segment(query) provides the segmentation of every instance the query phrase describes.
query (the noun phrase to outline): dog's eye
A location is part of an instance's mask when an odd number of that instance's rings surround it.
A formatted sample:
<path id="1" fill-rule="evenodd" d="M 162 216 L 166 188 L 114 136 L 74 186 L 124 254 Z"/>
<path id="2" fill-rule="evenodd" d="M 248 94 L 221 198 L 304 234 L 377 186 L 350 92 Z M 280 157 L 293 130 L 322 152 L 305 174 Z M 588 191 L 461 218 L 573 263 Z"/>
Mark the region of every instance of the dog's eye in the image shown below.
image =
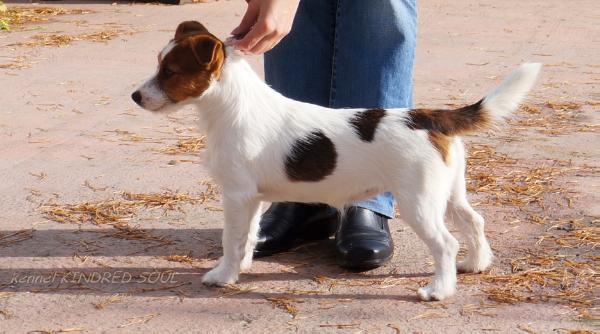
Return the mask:
<path id="1" fill-rule="evenodd" d="M 168 78 L 172 76 L 175 72 L 174 72 L 170 69 L 165 67 L 163 70 L 163 75 Z"/>

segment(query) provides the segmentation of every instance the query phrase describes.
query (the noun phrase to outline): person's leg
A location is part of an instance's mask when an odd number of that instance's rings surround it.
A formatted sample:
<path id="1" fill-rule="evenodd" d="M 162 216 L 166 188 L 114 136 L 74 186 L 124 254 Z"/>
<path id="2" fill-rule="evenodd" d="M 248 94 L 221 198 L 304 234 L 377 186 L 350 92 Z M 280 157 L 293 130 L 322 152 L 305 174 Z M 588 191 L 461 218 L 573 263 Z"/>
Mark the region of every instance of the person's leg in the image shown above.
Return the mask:
<path id="1" fill-rule="evenodd" d="M 335 24 L 335 16 L 336 6 L 335 1 L 325 0 L 301 0 L 291 31 L 276 47 L 264 55 L 265 81 L 278 92 L 291 99 L 324 106 L 329 106 L 331 75 L 332 71 L 333 43 Z"/>
<path id="2" fill-rule="evenodd" d="M 398 107 L 409 106 L 412 92 L 412 60 L 414 56 L 414 26 L 416 22 L 414 3 L 390 0 L 367 2 L 351 0 L 302 0 L 290 35 L 265 56 L 265 76 L 268 83 L 283 94 L 293 99 L 331 107 Z M 358 204 L 362 207 L 349 207 L 336 236 L 338 262 L 343 266 L 357 268 L 377 267 L 392 257 L 393 247 L 387 226 L 387 217 L 393 217 L 393 198 L 387 193 Z M 263 238 L 267 237 L 267 243 L 260 240 L 257 249 L 263 249 L 266 254 L 281 251 L 277 247 L 283 245 L 290 246 L 290 236 L 297 232 L 291 226 L 307 221 L 321 223 L 324 211 L 296 204 L 279 204 L 272 206 L 263 217 L 260 224 Z M 409 55 L 403 71 L 398 70 L 400 60 L 394 57 Z M 403 13 L 409 16 L 406 29 L 401 27 L 399 13 Z M 372 71 L 371 77 L 360 71 Z M 362 55 L 371 59 L 359 59 Z M 357 79 L 365 82 L 354 83 Z M 386 43 L 386 38 L 394 38 Z M 318 214 L 305 214 L 312 211 Z M 398 102 L 403 99 L 409 102 Z"/>
<path id="3" fill-rule="evenodd" d="M 327 106 L 330 98 L 329 90 L 331 78 L 331 61 L 333 53 L 333 36 L 335 24 L 335 1 L 319 0 L 301 0 L 290 34 L 283 39 L 274 49 L 266 53 L 264 58 L 266 82 L 283 95 L 296 100 Z M 335 232 L 339 218 L 337 210 L 324 204 L 318 205 L 298 203 L 273 203 L 261 218 L 257 245 L 254 252 L 255 257 L 266 256 L 292 248 L 297 237 L 312 240 L 328 238 Z"/>
<path id="4" fill-rule="evenodd" d="M 329 103 L 331 107 L 338 108 L 350 107 L 381 108 L 399 108 L 412 106 L 412 79 L 416 39 L 417 16 L 416 11 L 416 0 L 386 0 L 366 1 L 338 0 L 337 21 L 335 32 L 334 69 Z M 393 196 L 388 192 L 368 200 L 357 202 L 356 205 L 382 214 L 390 218 L 394 217 Z"/>
<path id="5" fill-rule="evenodd" d="M 393 108 L 410 107 L 412 103 L 412 76 L 416 39 L 416 0 L 377 0 L 371 1 L 337 0 L 336 19 L 334 41 L 333 67 L 329 106 L 336 108 Z M 367 200 L 356 202 L 353 207 L 347 209 L 344 218 L 340 223 L 336 235 L 336 254 L 338 265 L 356 269 L 366 269 L 379 266 L 387 262 L 393 256 L 393 243 L 387 223 L 388 218 L 394 218 L 394 200 L 389 191 Z"/>
<path id="6" fill-rule="evenodd" d="M 375 108 L 396 108 L 412 106 L 412 77 L 416 40 L 416 0 L 378 0 L 369 2 L 350 0 L 302 0 L 291 33 L 275 48 L 265 55 L 265 79 L 272 87 L 284 95 L 293 99 L 334 108 L 356 107 Z M 390 192 L 386 192 L 373 198 L 358 202 L 356 205 L 381 214 L 389 218 L 394 218 L 394 200 Z"/>

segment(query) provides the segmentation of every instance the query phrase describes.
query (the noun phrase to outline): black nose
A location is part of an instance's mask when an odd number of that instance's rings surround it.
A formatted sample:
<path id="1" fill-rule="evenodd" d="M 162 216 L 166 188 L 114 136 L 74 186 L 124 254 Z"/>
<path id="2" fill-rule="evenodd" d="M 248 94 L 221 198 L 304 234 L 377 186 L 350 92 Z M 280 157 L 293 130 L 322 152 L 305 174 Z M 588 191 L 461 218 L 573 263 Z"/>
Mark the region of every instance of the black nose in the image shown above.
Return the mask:
<path id="1" fill-rule="evenodd" d="M 140 104 L 142 97 L 141 93 L 139 91 L 135 91 L 131 96 L 134 101 L 138 104 Z"/>

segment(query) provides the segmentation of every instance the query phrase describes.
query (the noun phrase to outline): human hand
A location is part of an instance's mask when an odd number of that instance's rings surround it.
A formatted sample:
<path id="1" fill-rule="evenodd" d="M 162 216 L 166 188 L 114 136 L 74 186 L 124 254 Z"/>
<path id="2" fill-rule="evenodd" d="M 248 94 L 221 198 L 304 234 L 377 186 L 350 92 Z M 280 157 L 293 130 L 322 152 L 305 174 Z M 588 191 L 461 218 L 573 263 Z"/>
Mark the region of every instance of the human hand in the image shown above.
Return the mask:
<path id="1" fill-rule="evenodd" d="M 242 38 L 232 44 L 238 49 L 246 53 L 261 54 L 271 49 L 276 45 L 290 32 L 295 14 L 300 0 L 247 0 L 248 4 L 247 10 L 240 24 L 230 34 Z"/>

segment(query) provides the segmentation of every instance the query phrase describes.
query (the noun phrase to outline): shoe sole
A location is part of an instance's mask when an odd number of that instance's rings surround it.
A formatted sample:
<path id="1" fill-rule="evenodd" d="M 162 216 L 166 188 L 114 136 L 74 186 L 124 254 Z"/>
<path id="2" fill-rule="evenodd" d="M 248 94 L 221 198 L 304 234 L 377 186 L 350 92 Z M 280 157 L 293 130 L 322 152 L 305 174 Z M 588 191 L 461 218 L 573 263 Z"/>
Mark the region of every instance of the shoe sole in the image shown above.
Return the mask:
<path id="1" fill-rule="evenodd" d="M 276 254 L 284 252 L 289 250 L 292 248 L 287 248 L 287 249 L 267 250 L 254 250 L 253 254 L 253 258 L 259 258 L 271 256 Z"/>
<path id="2" fill-rule="evenodd" d="M 295 248 L 305 244 L 313 243 L 329 239 L 330 237 L 329 236 L 319 239 L 298 239 L 293 242 L 288 246 L 282 248 L 272 249 L 268 249 L 264 250 L 256 249 L 253 252 L 253 258 L 258 258 L 270 256 L 280 253 L 287 252 Z"/>
<path id="3" fill-rule="evenodd" d="M 362 261 L 359 263 L 354 262 L 343 259 L 336 259 L 336 261 L 339 266 L 349 270 L 361 272 L 359 271 L 365 271 L 374 269 L 382 266 L 389 262 L 393 256 L 392 254 L 386 258 L 380 259 L 375 259 L 366 261 Z"/>

